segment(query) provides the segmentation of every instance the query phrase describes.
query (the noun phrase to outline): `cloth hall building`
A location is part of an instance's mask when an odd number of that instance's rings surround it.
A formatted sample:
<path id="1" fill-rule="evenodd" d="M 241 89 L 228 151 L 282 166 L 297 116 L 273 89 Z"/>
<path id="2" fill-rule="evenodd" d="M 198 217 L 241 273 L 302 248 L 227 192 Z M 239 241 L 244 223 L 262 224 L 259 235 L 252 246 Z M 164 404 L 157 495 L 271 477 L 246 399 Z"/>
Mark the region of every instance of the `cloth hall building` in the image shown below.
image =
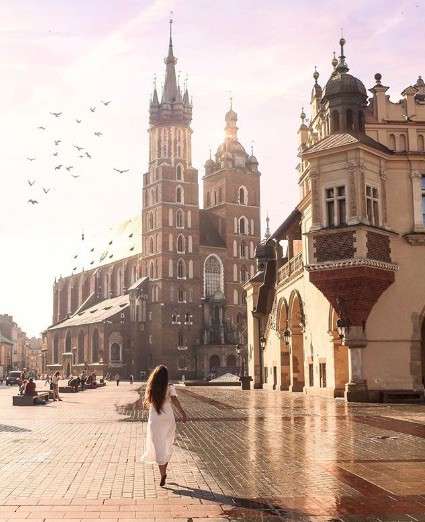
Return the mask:
<path id="1" fill-rule="evenodd" d="M 308 125 L 304 111 L 299 132 L 299 203 L 270 237 L 260 243 L 257 249 L 259 272 L 247 284 L 249 370 L 255 386 L 332 397 L 344 397 L 348 401 L 423 401 L 425 373 L 425 84 L 422 78 L 404 89 L 398 102 L 391 102 L 379 72 L 368 94 L 363 82 L 350 74 L 344 54 L 345 39 L 341 39 L 341 56 L 333 61 L 333 72 L 323 89 L 318 82 L 319 74 L 315 70 Z"/>
<path id="2" fill-rule="evenodd" d="M 214 159 L 207 159 L 203 179 L 203 209 L 199 203 L 198 171 L 192 166 L 191 131 L 192 105 L 186 88 L 182 92 L 177 84 L 172 39 L 170 35 L 164 86 L 160 98 L 155 87 L 150 104 L 149 137 L 149 168 L 143 176 L 142 207 L 140 215 L 108 229 L 105 234 L 94 238 L 83 238 L 80 251 L 75 254 L 72 273 L 54 282 L 53 323 L 44 333 L 44 348 L 47 352 L 47 372 L 59 370 L 65 375 L 80 373 L 83 368 L 102 376 L 109 372 L 138 377 L 161 363 L 167 365 L 172 379 L 204 377 L 214 370 L 229 368 L 236 372 L 239 365 L 235 345 L 244 343 L 246 336 L 246 305 L 243 284 L 255 274 L 255 248 L 260 239 L 260 175 L 256 158 L 248 154 L 238 140 L 237 115 L 232 109 L 225 115 L 225 139 L 218 149 Z"/>

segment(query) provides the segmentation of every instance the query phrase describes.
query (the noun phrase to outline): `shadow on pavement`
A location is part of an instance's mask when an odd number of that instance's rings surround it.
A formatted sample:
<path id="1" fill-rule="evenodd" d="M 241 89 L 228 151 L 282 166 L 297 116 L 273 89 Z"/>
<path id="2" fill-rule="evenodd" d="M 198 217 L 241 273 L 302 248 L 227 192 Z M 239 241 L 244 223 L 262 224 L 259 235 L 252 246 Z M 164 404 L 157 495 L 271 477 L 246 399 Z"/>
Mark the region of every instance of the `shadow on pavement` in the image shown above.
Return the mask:
<path id="1" fill-rule="evenodd" d="M 12 426 L 1 424 L 0 425 L 0 432 L 30 432 L 33 430 L 18 427 L 16 426 Z"/>

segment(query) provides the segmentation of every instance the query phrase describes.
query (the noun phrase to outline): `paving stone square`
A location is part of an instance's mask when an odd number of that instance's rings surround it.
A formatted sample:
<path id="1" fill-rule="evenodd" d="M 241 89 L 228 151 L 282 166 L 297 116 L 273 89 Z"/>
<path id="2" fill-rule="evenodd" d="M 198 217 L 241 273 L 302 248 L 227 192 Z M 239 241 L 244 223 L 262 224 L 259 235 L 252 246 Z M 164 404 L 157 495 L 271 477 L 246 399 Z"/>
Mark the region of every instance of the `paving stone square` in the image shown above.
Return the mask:
<path id="1" fill-rule="evenodd" d="M 44 406 L 12 407 L 12 397 L 18 389 L 0 385 L 0 520 L 80 521 L 97 519 L 114 521 L 135 520 L 174 520 L 199 521 L 249 520 L 338 521 L 425 521 L 425 405 L 349 404 L 339 400 L 310 397 L 303 394 L 262 390 L 243 391 L 233 387 L 178 387 L 178 394 L 190 420 L 184 425 L 177 416 L 177 434 L 174 454 L 169 466 L 167 485 L 161 489 L 158 467 L 140 463 L 140 456 L 144 450 L 147 414 L 140 397 L 141 384 L 122 382 L 119 387 L 110 382 L 106 387 L 62 396 L 63 402 L 51 402 Z"/>

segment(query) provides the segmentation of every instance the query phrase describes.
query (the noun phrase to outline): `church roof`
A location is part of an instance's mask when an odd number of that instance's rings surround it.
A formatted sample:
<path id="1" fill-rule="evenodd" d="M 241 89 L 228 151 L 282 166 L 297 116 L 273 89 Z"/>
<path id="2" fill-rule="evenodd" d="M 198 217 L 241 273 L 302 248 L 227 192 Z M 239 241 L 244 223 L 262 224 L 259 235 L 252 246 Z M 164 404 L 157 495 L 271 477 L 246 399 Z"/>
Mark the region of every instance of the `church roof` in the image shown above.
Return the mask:
<path id="1" fill-rule="evenodd" d="M 222 236 L 219 231 L 219 224 L 221 218 L 204 209 L 200 209 L 199 225 L 200 229 L 200 245 L 205 246 L 209 246 L 226 248 L 226 244 Z"/>
<path id="2" fill-rule="evenodd" d="M 349 133 L 335 133 L 326 137 L 320 141 L 303 151 L 303 155 L 311 153 L 318 152 L 354 144 L 359 144 L 361 143 L 391 155 L 393 152 L 385 146 L 374 140 L 365 134 L 360 134 L 356 135 Z"/>
<path id="3" fill-rule="evenodd" d="M 100 323 L 129 307 L 130 303 L 128 293 L 111 299 L 107 299 L 102 301 L 83 311 L 75 313 L 74 315 L 62 322 L 48 328 L 50 331 L 64 328 L 97 323 Z"/>
<path id="4" fill-rule="evenodd" d="M 142 253 L 142 214 L 102 230 L 91 236 L 85 237 L 84 234 L 76 251 L 68 273 L 78 273 L 84 270 L 88 271 L 94 268 L 112 263 L 116 261 Z"/>

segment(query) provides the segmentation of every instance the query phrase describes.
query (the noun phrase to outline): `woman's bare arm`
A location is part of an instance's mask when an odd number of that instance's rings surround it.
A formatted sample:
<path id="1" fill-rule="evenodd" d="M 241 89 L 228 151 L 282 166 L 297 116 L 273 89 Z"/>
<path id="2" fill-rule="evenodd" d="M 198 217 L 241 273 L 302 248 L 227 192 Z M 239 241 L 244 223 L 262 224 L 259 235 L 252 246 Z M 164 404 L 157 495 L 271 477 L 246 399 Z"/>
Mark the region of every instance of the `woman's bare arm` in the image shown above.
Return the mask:
<path id="1" fill-rule="evenodd" d="M 183 423 L 186 423 L 187 419 L 186 414 L 183 409 L 177 397 L 175 396 L 171 396 L 171 399 L 173 403 L 180 413 L 181 414 Z"/>

